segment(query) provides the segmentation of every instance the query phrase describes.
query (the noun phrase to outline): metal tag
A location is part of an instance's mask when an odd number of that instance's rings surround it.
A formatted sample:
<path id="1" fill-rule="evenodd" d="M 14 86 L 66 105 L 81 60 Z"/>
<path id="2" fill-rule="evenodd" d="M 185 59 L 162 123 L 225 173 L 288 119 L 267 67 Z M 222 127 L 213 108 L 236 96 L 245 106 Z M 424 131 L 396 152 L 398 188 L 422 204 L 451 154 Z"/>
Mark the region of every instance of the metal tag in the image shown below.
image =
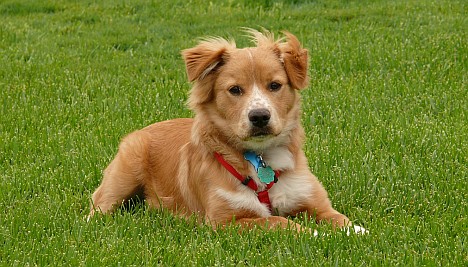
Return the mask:
<path id="1" fill-rule="evenodd" d="M 258 176 L 261 182 L 265 183 L 269 183 L 273 182 L 275 177 L 275 173 L 271 167 L 269 166 L 265 166 L 267 167 L 259 167 L 258 170 Z"/>

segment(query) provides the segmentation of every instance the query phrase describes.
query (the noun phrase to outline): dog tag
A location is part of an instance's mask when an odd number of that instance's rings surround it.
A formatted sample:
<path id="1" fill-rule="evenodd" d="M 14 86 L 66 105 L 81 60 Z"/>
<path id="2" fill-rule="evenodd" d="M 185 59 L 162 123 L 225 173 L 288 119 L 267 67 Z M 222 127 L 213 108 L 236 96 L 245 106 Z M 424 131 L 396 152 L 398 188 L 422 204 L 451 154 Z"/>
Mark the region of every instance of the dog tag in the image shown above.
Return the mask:
<path id="1" fill-rule="evenodd" d="M 275 173 L 271 167 L 269 166 L 265 167 L 259 167 L 258 170 L 258 176 L 261 182 L 266 183 L 270 183 L 274 181 Z"/>
<path id="2" fill-rule="evenodd" d="M 254 167 L 256 172 L 258 172 L 258 169 L 260 165 L 257 154 L 256 154 L 253 152 L 249 151 L 244 153 L 244 158 L 251 163 Z"/>

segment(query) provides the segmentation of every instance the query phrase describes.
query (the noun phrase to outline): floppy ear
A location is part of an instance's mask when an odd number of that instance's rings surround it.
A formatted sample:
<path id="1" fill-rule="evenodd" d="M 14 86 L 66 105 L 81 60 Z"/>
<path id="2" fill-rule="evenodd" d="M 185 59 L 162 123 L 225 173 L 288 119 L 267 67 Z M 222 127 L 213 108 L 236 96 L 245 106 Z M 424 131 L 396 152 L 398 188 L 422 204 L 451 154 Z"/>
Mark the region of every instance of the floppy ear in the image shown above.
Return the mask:
<path id="1" fill-rule="evenodd" d="M 228 50 L 235 48 L 235 44 L 227 41 L 221 38 L 209 38 L 202 41 L 195 47 L 181 51 L 184 58 L 189 81 L 191 82 L 195 81 L 189 95 L 188 104 L 192 110 L 196 110 L 200 108 L 202 104 L 208 102 L 213 96 L 212 84 L 213 80 L 210 78 L 210 74 L 214 72 L 217 68 L 221 66 L 228 57 Z"/>
<path id="2" fill-rule="evenodd" d="M 284 32 L 287 38 L 287 41 L 279 44 L 279 48 L 281 52 L 281 57 L 284 63 L 284 66 L 292 87 L 296 89 L 301 89 L 306 88 L 309 82 L 308 71 L 308 51 L 302 48 L 301 45 L 296 36 L 288 32 Z"/>
<path id="3" fill-rule="evenodd" d="M 182 55 L 185 61 L 185 63 L 189 81 L 202 80 L 213 70 L 218 66 L 222 64 L 223 60 L 223 56 L 227 50 L 236 46 L 232 43 L 230 43 L 224 39 L 220 38 L 210 38 L 201 42 L 195 47 L 188 49 L 182 51 Z"/>

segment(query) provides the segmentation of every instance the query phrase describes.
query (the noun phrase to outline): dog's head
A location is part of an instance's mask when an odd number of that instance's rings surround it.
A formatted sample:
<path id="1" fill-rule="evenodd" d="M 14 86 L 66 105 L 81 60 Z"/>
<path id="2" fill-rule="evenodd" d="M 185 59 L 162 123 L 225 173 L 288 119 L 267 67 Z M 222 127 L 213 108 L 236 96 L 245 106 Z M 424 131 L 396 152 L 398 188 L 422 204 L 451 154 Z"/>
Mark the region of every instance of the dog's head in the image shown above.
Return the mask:
<path id="1" fill-rule="evenodd" d="M 303 49 L 295 35 L 285 32 L 286 40 L 275 40 L 272 34 L 267 32 L 262 33 L 254 30 L 248 30 L 257 47 L 238 49 L 234 43 L 221 38 L 212 38 L 206 39 L 193 48 L 182 51 L 186 66 L 189 80 L 194 82 L 189 99 L 189 105 L 197 114 L 210 122 L 227 137 L 230 142 L 234 142 L 244 149 L 262 150 L 279 143 L 286 142 L 292 130 L 299 125 L 299 97 L 298 90 L 306 87 L 308 83 L 307 69 L 308 65 L 308 59 L 307 50 Z"/>

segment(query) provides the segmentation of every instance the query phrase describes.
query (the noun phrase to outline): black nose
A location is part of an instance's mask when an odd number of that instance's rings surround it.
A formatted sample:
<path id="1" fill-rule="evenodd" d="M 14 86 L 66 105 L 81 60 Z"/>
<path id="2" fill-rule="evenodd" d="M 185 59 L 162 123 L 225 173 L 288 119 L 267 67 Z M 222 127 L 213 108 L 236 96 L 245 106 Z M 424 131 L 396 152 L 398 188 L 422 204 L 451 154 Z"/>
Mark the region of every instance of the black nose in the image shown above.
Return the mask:
<path id="1" fill-rule="evenodd" d="M 260 128 L 265 127 L 268 123 L 270 119 L 271 115 L 269 111 L 266 109 L 253 109 L 255 110 L 251 110 L 248 114 L 249 119 L 252 124 L 253 125 Z"/>

